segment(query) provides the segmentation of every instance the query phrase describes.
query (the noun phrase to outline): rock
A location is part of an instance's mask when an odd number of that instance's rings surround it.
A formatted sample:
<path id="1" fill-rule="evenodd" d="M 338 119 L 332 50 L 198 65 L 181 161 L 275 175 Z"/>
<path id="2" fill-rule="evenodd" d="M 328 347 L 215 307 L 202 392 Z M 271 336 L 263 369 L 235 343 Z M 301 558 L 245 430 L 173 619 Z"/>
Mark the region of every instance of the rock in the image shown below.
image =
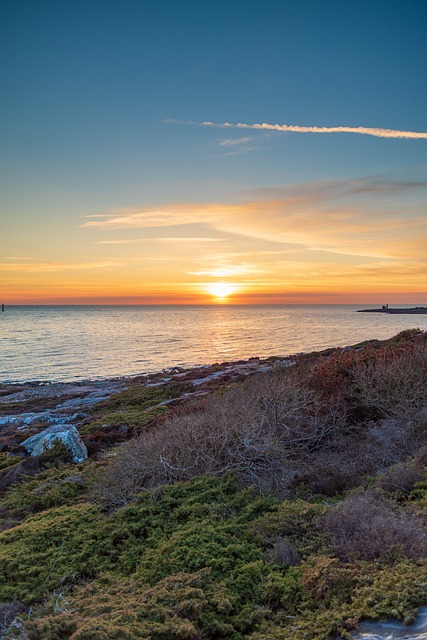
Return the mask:
<path id="1" fill-rule="evenodd" d="M 419 611 L 416 620 L 412 624 L 406 625 L 402 622 L 394 619 L 383 621 L 363 621 L 360 625 L 360 633 L 352 636 L 353 640 L 391 640 L 395 639 L 404 640 L 427 640 L 427 607 L 422 607 Z"/>
<path id="2" fill-rule="evenodd" d="M 66 424 L 54 425 L 35 435 L 25 440 L 20 444 L 33 456 L 39 456 L 48 451 L 54 446 L 55 442 L 59 441 L 64 444 L 67 449 L 71 451 L 73 462 L 79 463 L 85 460 L 88 456 L 86 447 L 81 438 L 76 428 L 72 425 Z"/>

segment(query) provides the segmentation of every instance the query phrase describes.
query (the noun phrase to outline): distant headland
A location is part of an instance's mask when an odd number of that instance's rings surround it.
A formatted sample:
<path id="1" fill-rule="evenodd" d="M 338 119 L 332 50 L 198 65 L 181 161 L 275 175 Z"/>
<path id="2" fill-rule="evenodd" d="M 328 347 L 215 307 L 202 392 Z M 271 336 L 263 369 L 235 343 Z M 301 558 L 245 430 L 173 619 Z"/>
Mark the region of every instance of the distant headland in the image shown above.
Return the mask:
<path id="1" fill-rule="evenodd" d="M 389 308 L 388 303 L 380 308 L 366 309 L 358 310 L 358 312 L 386 313 L 389 314 L 427 314 L 427 307 L 398 308 Z"/>

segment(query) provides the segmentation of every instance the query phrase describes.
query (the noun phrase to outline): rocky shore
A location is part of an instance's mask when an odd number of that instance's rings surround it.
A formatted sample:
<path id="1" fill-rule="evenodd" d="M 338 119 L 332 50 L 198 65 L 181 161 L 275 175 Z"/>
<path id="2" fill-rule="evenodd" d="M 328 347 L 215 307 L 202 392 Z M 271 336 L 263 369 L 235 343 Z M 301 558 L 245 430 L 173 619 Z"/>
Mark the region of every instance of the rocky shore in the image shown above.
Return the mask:
<path id="1" fill-rule="evenodd" d="M 87 427 L 91 413 L 96 406 L 104 404 L 115 394 L 129 390 L 155 389 L 159 391 L 173 389 L 172 397 L 159 399 L 157 394 L 153 394 L 153 403 L 144 408 L 147 414 L 162 408 L 208 394 L 219 387 L 241 382 L 255 373 L 266 372 L 277 366 L 289 366 L 294 361 L 290 358 L 262 360 L 257 357 L 252 359 L 201 366 L 186 370 L 176 367 L 152 374 L 95 381 L 90 380 L 76 383 L 55 383 L 33 382 L 18 384 L 0 384 L 0 450 L 24 456 L 27 452 L 34 456 L 40 455 L 44 446 L 47 451 L 54 441 L 61 441 L 69 448 L 75 462 L 80 462 L 88 456 L 84 439 L 92 440 L 94 436 L 93 430 L 89 435 Z M 122 428 L 123 440 L 133 431 L 124 424 Z"/>

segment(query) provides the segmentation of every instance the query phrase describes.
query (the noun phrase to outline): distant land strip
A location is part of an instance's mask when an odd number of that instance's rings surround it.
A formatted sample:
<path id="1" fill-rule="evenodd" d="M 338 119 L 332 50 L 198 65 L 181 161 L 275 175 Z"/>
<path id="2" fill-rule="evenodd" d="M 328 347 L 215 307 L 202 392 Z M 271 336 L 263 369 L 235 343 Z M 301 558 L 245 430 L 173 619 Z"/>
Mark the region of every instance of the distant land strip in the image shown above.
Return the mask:
<path id="1" fill-rule="evenodd" d="M 357 311 L 360 312 L 383 313 L 390 314 L 427 314 L 427 307 L 400 308 L 388 308 L 388 306 L 384 306 L 380 308 L 368 309 L 362 309 Z"/>

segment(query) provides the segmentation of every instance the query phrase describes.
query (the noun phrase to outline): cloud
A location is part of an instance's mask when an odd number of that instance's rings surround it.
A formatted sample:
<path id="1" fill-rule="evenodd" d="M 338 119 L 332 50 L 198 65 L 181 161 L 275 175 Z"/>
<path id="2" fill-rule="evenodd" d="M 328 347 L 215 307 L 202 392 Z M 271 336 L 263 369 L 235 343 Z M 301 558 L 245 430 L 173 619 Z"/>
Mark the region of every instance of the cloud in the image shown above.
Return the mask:
<path id="1" fill-rule="evenodd" d="M 33 258 L 24 256 L 4 256 L 4 258 L 2 259 L 9 260 L 33 260 Z"/>
<path id="2" fill-rule="evenodd" d="M 145 227 L 155 227 L 186 223 L 192 219 L 183 212 L 178 213 L 173 211 L 151 210 L 146 211 L 130 212 L 108 214 L 101 216 L 96 216 L 96 219 L 90 220 L 82 224 L 81 227 L 88 228 L 100 227 L 113 229 Z"/>
<path id="3" fill-rule="evenodd" d="M 300 184 L 280 185 L 248 191 L 240 195 L 242 201 L 231 203 L 177 203 L 159 208 L 163 215 L 164 225 L 153 226 L 153 210 L 139 210 L 111 213 L 108 217 L 92 220 L 100 231 L 114 233 L 111 239 L 99 240 L 99 244 L 126 245 L 144 243 L 143 261 L 157 259 L 169 264 L 173 257 L 175 271 L 195 276 L 228 277 L 244 277 L 249 273 L 264 273 L 271 270 L 280 278 L 280 270 L 308 274 L 303 265 L 323 264 L 335 270 L 337 264 L 348 265 L 396 261 L 400 264 L 425 260 L 425 241 L 427 230 L 424 200 L 427 187 L 427 182 L 369 176 L 356 179 L 321 181 Z M 127 231 L 126 238 L 117 237 L 115 229 Z M 132 238 L 128 235 L 134 228 L 138 237 Z"/>
<path id="4" fill-rule="evenodd" d="M 0 271 L 42 272 L 54 272 L 74 270 L 99 269 L 112 267 L 117 265 L 117 262 L 109 261 L 100 261 L 98 262 L 66 263 L 54 262 L 40 262 L 20 264 L 21 263 L 12 263 L 0 264 Z"/>
<path id="5" fill-rule="evenodd" d="M 256 273 L 265 273 L 265 270 L 253 264 L 242 263 L 237 265 L 225 264 L 211 268 L 188 272 L 189 275 L 204 276 L 209 276 L 217 278 L 226 278 L 230 277 L 243 276 Z"/>
<path id="6" fill-rule="evenodd" d="M 129 239 L 117 240 L 96 241 L 94 244 L 107 245 L 137 244 L 145 242 L 165 244 L 195 243 L 214 242 L 222 242 L 222 239 L 209 237 L 169 237 L 149 238 L 144 238 Z"/>
<path id="7" fill-rule="evenodd" d="M 218 143 L 220 147 L 223 147 L 229 150 L 223 154 L 227 157 L 232 157 L 244 154 L 252 151 L 256 148 L 248 143 L 253 142 L 253 138 L 249 137 L 245 137 L 241 138 L 233 138 L 219 139 Z"/>
<path id="8" fill-rule="evenodd" d="M 92 218 L 79 226 L 85 228 L 101 228 L 114 230 L 136 228 L 156 228 L 174 227 L 214 220 L 219 215 L 223 215 L 223 211 L 224 205 L 218 205 L 215 203 L 190 203 L 183 205 L 172 205 L 166 209 L 156 210 L 146 210 L 142 208 L 114 212 L 107 214 L 85 217 Z"/>
<path id="9" fill-rule="evenodd" d="M 244 137 L 242 138 L 220 139 L 219 141 L 219 145 L 221 146 L 232 147 L 238 145 L 245 144 L 251 141 L 253 139 L 249 137 Z"/>
<path id="10" fill-rule="evenodd" d="M 329 200 L 358 195 L 362 196 L 369 193 L 377 194 L 382 196 L 410 190 L 418 191 L 427 187 L 427 181 L 419 181 L 387 180 L 382 177 L 372 176 L 368 176 L 354 179 L 332 180 L 315 181 L 310 183 L 302 184 L 281 185 L 257 188 L 246 191 L 247 196 L 254 198 L 304 198 L 305 201 L 309 197 L 317 201 L 322 200 Z"/>
<path id="11" fill-rule="evenodd" d="M 283 132 L 308 133 L 352 133 L 384 138 L 423 139 L 427 139 L 427 132 L 417 132 L 401 130 L 365 127 L 361 126 L 357 127 L 340 126 L 326 127 L 270 124 L 266 123 L 256 123 L 252 124 L 238 123 L 217 123 L 205 121 L 200 123 L 192 122 L 186 122 L 181 124 L 197 124 L 202 126 L 224 128 L 232 128 L 250 130 L 260 130 L 264 131 L 269 130 Z"/>

